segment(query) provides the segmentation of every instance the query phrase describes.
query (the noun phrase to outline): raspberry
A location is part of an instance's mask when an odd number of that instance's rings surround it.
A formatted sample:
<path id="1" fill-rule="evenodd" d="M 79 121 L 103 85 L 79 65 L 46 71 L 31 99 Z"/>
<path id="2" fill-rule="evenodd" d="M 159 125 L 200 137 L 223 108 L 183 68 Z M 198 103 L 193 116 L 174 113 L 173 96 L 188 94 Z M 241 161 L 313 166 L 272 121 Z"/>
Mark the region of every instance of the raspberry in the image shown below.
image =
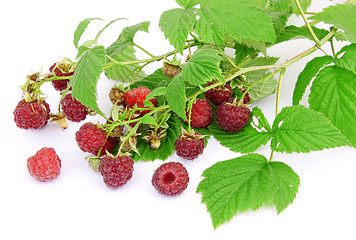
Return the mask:
<path id="1" fill-rule="evenodd" d="M 21 100 L 17 105 L 13 113 L 14 115 L 14 120 L 16 124 L 17 127 L 24 129 L 37 129 L 41 128 L 47 124 L 50 117 L 49 114 L 50 110 L 49 106 L 44 100 L 40 101 L 32 102 L 26 102 L 25 100 Z"/>
<path id="2" fill-rule="evenodd" d="M 155 170 L 151 182 L 154 187 L 159 193 L 170 196 L 180 195 L 188 186 L 189 178 L 188 172 L 182 164 L 177 162 L 168 162 L 170 163 L 165 163 Z"/>
<path id="3" fill-rule="evenodd" d="M 49 68 L 49 71 L 54 73 L 57 77 L 64 77 L 71 76 L 75 73 L 73 72 L 66 72 L 61 68 L 63 68 L 63 64 L 59 64 L 55 63 Z M 54 88 L 58 91 L 60 91 L 64 90 L 68 87 L 69 79 L 59 79 L 61 80 L 56 80 L 52 81 L 52 84 Z"/>
<path id="4" fill-rule="evenodd" d="M 247 92 L 244 97 L 243 102 L 245 104 L 251 103 L 250 102 L 250 100 L 249 93 Z M 242 94 L 245 93 L 246 90 L 244 89 L 242 90 L 240 90 Z"/>
<path id="5" fill-rule="evenodd" d="M 127 183 L 132 177 L 132 175 L 134 168 L 133 169 L 134 162 L 131 157 L 127 156 L 114 157 L 106 156 L 101 159 L 99 167 L 99 170 L 107 187 L 114 189 L 115 189 Z"/>
<path id="6" fill-rule="evenodd" d="M 191 113 L 191 126 L 197 128 L 205 128 L 212 123 L 212 108 L 210 104 L 207 100 L 203 99 L 196 99 L 192 106 Z M 189 119 L 189 112 L 186 112 L 187 119 Z"/>
<path id="7" fill-rule="evenodd" d="M 27 167 L 31 177 L 32 177 L 39 181 L 44 182 L 50 181 L 54 179 L 60 174 L 61 162 L 61 161 L 53 148 L 49 148 L 45 147 L 37 151 L 35 155 L 28 158 L 27 163 Z"/>
<path id="8" fill-rule="evenodd" d="M 116 142 L 116 138 L 110 137 L 109 136 L 106 140 L 106 141 L 104 145 L 101 149 L 101 151 L 100 149 L 92 153 L 96 156 L 96 154 L 97 156 L 99 152 L 100 150 L 100 154 L 99 156 L 102 156 L 106 154 L 106 152 L 112 153 L 111 152 L 114 150 Z"/>
<path id="9" fill-rule="evenodd" d="M 227 84 L 224 84 L 226 85 L 216 87 L 209 90 L 205 92 L 205 95 L 207 99 L 217 106 L 221 104 L 223 102 L 227 100 L 232 96 L 233 92 L 231 86 Z M 215 83 L 211 82 L 207 84 L 206 87 L 211 85 Z"/>
<path id="10" fill-rule="evenodd" d="M 221 128 L 228 132 L 236 132 L 242 130 L 245 125 L 249 122 L 250 116 L 250 110 L 246 107 L 242 106 L 238 106 L 235 104 L 233 99 L 228 100 L 230 101 L 226 101 L 220 105 L 219 106 L 216 110 L 216 116 L 218 124 Z"/>
<path id="11" fill-rule="evenodd" d="M 143 108 L 144 106 L 144 102 L 146 97 L 151 91 L 146 87 L 136 87 L 138 88 L 134 88 L 126 92 L 125 101 L 128 108 L 133 108 L 135 105 L 136 103 L 139 108 Z M 156 99 L 153 98 L 149 100 L 155 107 L 156 104 Z M 142 112 L 141 115 L 143 115 L 149 112 L 151 110 L 146 110 Z"/>
<path id="12" fill-rule="evenodd" d="M 191 160 L 196 159 L 199 155 L 203 153 L 205 141 L 203 137 L 200 133 L 192 131 L 190 135 L 187 131 L 183 130 L 183 131 L 176 140 L 174 144 L 175 146 L 176 154 L 180 157 L 184 159 Z"/>
<path id="13" fill-rule="evenodd" d="M 75 134 L 77 143 L 79 147 L 82 151 L 87 152 L 94 154 L 99 152 L 98 151 L 106 144 L 106 135 L 102 130 L 92 123 L 88 122 L 88 123 L 83 124 L 80 128 Z"/>
<path id="14" fill-rule="evenodd" d="M 165 75 L 171 78 L 172 78 L 178 74 L 181 70 L 182 69 L 178 66 L 165 62 L 163 64 L 163 70 L 162 68 L 164 75 Z"/>
<path id="15" fill-rule="evenodd" d="M 109 93 L 109 98 L 112 103 L 119 106 L 121 105 L 125 105 L 125 92 L 124 92 L 119 89 L 115 88 L 111 88 L 110 92 Z"/>
<path id="16" fill-rule="evenodd" d="M 72 97 L 73 96 L 69 93 L 68 95 L 67 93 L 61 101 L 61 107 L 65 116 L 66 116 L 68 120 L 75 122 L 79 122 L 85 119 L 88 113 L 88 108 L 80 103 L 79 101 Z"/>

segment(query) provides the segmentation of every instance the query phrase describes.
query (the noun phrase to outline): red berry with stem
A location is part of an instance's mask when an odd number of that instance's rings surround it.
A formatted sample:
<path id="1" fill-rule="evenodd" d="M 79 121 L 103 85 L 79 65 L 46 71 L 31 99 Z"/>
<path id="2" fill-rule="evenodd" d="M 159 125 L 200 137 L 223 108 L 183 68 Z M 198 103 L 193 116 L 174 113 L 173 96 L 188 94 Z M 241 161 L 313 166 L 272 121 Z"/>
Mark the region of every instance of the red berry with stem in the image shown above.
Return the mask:
<path id="1" fill-rule="evenodd" d="M 61 101 L 61 107 L 65 116 L 66 116 L 68 120 L 75 122 L 79 122 L 85 119 L 88 113 L 88 108 L 82 104 L 79 101 L 72 97 L 73 96 L 69 93 L 68 95 L 67 93 Z"/>
<path id="2" fill-rule="evenodd" d="M 217 106 L 219 105 L 223 102 L 227 100 L 232 96 L 233 92 L 231 86 L 227 84 L 224 84 L 210 89 L 204 93 L 206 98 L 213 103 L 213 104 Z M 206 85 L 206 87 L 207 87 L 215 83 L 213 82 L 211 82 Z"/>
<path id="3" fill-rule="evenodd" d="M 187 188 L 189 181 L 189 176 L 187 171 L 184 166 L 180 163 L 176 162 L 168 162 L 170 163 L 165 163 L 155 170 L 151 182 L 155 189 L 161 194 L 171 196 L 175 196 L 180 194 Z"/>
<path id="4" fill-rule="evenodd" d="M 125 102 L 128 108 L 134 108 L 134 107 L 137 103 L 137 107 L 140 108 L 144 108 L 144 102 L 146 98 L 147 95 L 151 93 L 151 91 L 146 87 L 136 87 L 138 88 L 134 88 L 126 92 L 125 98 Z M 156 99 L 153 98 L 149 100 L 155 107 L 156 104 Z M 143 111 L 142 111 L 141 115 L 143 115 L 151 111 L 149 110 L 145 110 Z"/>
<path id="5" fill-rule="evenodd" d="M 23 98 L 17 105 L 13 113 L 14 115 L 14 120 L 16 124 L 17 127 L 24 129 L 37 129 L 41 128 L 47 124 L 50 117 L 49 116 L 50 109 L 48 104 L 43 100 L 36 101 L 32 102 L 26 102 Z"/>
<path id="6" fill-rule="evenodd" d="M 98 127 L 92 123 L 89 122 L 82 125 L 75 135 L 77 144 L 82 151 L 87 152 L 94 154 L 99 152 L 101 148 L 105 146 L 107 139 L 105 132 Z"/>
<path id="7" fill-rule="evenodd" d="M 55 74 L 56 77 L 68 77 L 73 76 L 74 72 L 75 71 L 71 68 L 67 69 L 68 64 L 67 64 L 65 60 L 63 64 L 63 62 L 58 63 L 54 63 L 49 69 L 50 72 L 54 74 Z M 61 79 L 52 81 L 52 84 L 54 88 L 58 91 L 60 91 L 64 90 L 68 87 L 69 79 L 70 78 L 66 79 Z"/>
<path id="8" fill-rule="evenodd" d="M 203 137 L 200 133 L 194 131 L 193 129 L 189 134 L 186 130 L 182 129 L 182 135 L 181 133 L 177 139 L 176 139 L 174 144 L 175 146 L 175 150 L 177 155 L 182 158 L 188 160 L 193 160 L 203 153 L 205 145 L 204 135 Z"/>
<path id="9" fill-rule="evenodd" d="M 211 124 L 212 120 L 212 108 L 210 104 L 207 100 L 203 99 L 196 99 L 196 100 L 192 105 L 190 118 L 191 122 L 190 123 L 192 127 L 199 128 L 205 128 L 209 126 Z M 189 119 L 189 111 L 186 112 L 187 119 Z"/>

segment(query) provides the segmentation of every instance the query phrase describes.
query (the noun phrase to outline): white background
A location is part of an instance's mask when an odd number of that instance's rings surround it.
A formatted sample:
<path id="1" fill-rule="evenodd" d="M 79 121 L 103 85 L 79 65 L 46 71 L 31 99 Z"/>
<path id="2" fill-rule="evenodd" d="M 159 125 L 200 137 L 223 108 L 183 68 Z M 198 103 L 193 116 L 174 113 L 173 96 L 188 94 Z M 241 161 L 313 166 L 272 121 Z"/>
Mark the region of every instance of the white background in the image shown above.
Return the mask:
<path id="1" fill-rule="evenodd" d="M 163 11 L 179 6 L 172 0 L 90 1 L 44 1 L 34 0 L 29 1 L 8 1 L 1 3 L 0 15 L 1 43 L 0 61 L 1 79 L 1 152 L 0 177 L 1 190 L 0 219 L 0 239 L 140 239 L 179 239 L 183 238 L 220 239 L 356 239 L 355 225 L 356 205 L 355 183 L 356 155 L 355 149 L 344 147 L 305 154 L 275 154 L 274 159 L 290 165 L 302 180 L 295 202 L 278 216 L 273 207 L 264 207 L 259 210 L 239 214 L 230 221 L 214 230 L 205 205 L 201 203 L 201 195 L 195 193 L 203 171 L 216 162 L 240 156 L 240 154 L 231 152 L 211 139 L 202 156 L 193 162 L 180 159 L 174 154 L 166 161 L 178 161 L 184 164 L 190 175 L 190 182 L 187 189 L 182 195 L 173 198 L 159 195 L 153 188 L 150 182 L 153 172 L 162 162 L 136 162 L 133 178 L 122 189 L 109 190 L 102 181 L 101 176 L 90 169 L 85 160 L 86 154 L 80 151 L 74 139 L 74 134 L 83 123 L 69 123 L 68 129 L 62 130 L 53 122 L 41 130 L 29 131 L 17 129 L 13 121 L 13 109 L 21 98 L 21 91 L 17 86 L 24 83 L 26 75 L 42 70 L 46 72 L 53 63 L 67 57 L 74 59 L 76 54 L 73 42 L 73 34 L 79 22 L 88 17 L 100 17 L 107 22 L 122 16 L 129 20 L 115 23 L 103 34 L 100 43 L 107 46 L 118 37 L 123 27 L 151 20 L 150 33 L 138 33 L 134 41 L 158 56 L 172 49 L 158 27 L 159 16 Z M 61 173 L 58 179 L 48 183 L 37 182 L 29 176 L 26 166 L 27 158 L 44 146 L 55 148 L 62 161 Z M 290 106 L 295 80 L 309 59 L 324 54 L 318 51 L 288 68 L 282 85 L 281 107 Z M 269 55 L 280 57 L 282 62 L 314 45 L 310 40 L 295 40 L 269 49 Z M 99 80 L 99 106 L 108 113 L 110 107 L 106 92 L 114 83 L 103 77 Z M 274 118 L 275 94 L 252 105 L 258 105 L 272 124 Z M 52 111 L 56 111 L 59 95 L 49 83 L 41 89 L 47 94 Z M 81 40 L 94 38 L 96 33 L 105 23 L 94 20 Z M 332 2 L 319 0 L 314 2 L 309 11 L 318 11 Z M 269 158 L 270 151 L 267 146 L 257 151 Z M 100 117 L 89 117 L 84 121 L 103 122 Z M 145 70 L 149 73 L 162 65 L 158 63 Z M 289 23 L 302 24 L 299 18 L 293 17 Z M 146 57 L 142 52 L 137 53 L 138 58 Z M 330 53 L 330 47 L 326 44 L 324 50 Z M 343 45 L 336 44 L 337 51 Z"/>

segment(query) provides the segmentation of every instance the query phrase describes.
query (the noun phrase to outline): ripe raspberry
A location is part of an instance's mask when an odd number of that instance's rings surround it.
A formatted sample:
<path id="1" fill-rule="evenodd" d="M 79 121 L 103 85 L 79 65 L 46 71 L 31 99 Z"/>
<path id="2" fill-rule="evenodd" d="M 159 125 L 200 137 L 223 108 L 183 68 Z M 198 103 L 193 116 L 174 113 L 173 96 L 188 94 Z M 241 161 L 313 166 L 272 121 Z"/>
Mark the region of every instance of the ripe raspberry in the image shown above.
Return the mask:
<path id="1" fill-rule="evenodd" d="M 163 69 L 162 69 L 164 74 L 169 77 L 172 78 L 178 74 L 181 70 L 182 69 L 178 66 L 165 62 L 163 64 Z"/>
<path id="2" fill-rule="evenodd" d="M 102 130 L 92 123 L 88 122 L 88 123 L 83 124 L 80 128 L 75 134 L 77 143 L 79 147 L 82 151 L 87 152 L 94 154 L 98 152 L 105 145 L 106 141 L 106 135 Z"/>
<path id="3" fill-rule="evenodd" d="M 207 125 L 210 125 L 212 121 L 212 108 L 210 104 L 207 100 L 203 99 L 196 99 L 192 106 L 191 113 L 191 126 L 197 128 L 205 128 L 209 126 Z M 187 110 L 186 114 L 188 120 L 189 118 L 189 112 Z"/>
<path id="4" fill-rule="evenodd" d="M 188 172 L 182 164 L 177 162 L 168 162 L 170 163 L 165 163 L 155 170 L 151 182 L 154 187 L 159 193 L 170 196 L 180 195 L 188 186 L 189 178 Z"/>
<path id="5" fill-rule="evenodd" d="M 106 156 L 101 159 L 99 167 L 99 170 L 107 187 L 114 189 L 115 189 L 127 183 L 132 177 L 132 175 L 134 168 L 133 169 L 134 162 L 131 157 L 127 156 L 114 157 Z"/>
<path id="6" fill-rule="evenodd" d="M 207 99 L 217 106 L 221 104 L 222 102 L 227 100 L 232 96 L 233 92 L 231 86 L 227 84 L 224 84 L 226 85 L 216 87 L 205 92 L 205 95 Z M 211 82 L 207 84 L 206 87 L 211 85 L 215 83 Z"/>
<path id="7" fill-rule="evenodd" d="M 24 129 L 37 129 L 41 128 L 47 124 L 50 117 L 49 116 L 50 109 L 48 104 L 43 100 L 42 101 L 30 102 L 26 102 L 25 100 L 21 100 L 17 105 L 13 113 L 14 115 L 14 120 L 16 124 L 17 127 Z"/>
<path id="8" fill-rule="evenodd" d="M 69 93 L 68 95 L 67 93 L 61 101 L 61 107 L 65 116 L 66 116 L 68 120 L 75 122 L 79 122 L 85 119 L 88 113 L 88 108 L 80 103 L 79 101 L 72 97 L 73 96 Z"/>
<path id="9" fill-rule="evenodd" d="M 125 101 L 128 108 L 133 108 L 135 105 L 136 103 L 139 108 L 143 108 L 144 106 L 144 102 L 146 97 L 151 91 L 146 87 L 136 87 L 138 88 L 134 88 L 126 92 Z M 155 107 L 156 104 L 156 99 L 153 98 L 149 100 Z M 141 115 L 143 115 L 149 112 L 149 110 L 146 110 L 142 112 Z"/>
<path id="10" fill-rule="evenodd" d="M 112 153 L 111 152 L 114 150 L 116 142 L 117 141 L 116 138 L 110 137 L 109 136 L 106 140 L 106 141 L 103 147 L 97 151 L 93 152 L 94 155 L 97 156 L 100 150 L 100 155 L 98 156 L 102 156 L 106 154 L 106 152 Z"/>
<path id="11" fill-rule="evenodd" d="M 73 72 L 66 72 L 60 67 L 63 65 L 55 63 L 49 68 L 49 71 L 53 73 L 58 77 L 64 77 L 71 76 L 75 73 Z M 66 89 L 68 87 L 69 79 L 59 79 L 61 80 L 56 80 L 52 81 L 52 84 L 57 91 L 61 91 Z"/>
<path id="12" fill-rule="evenodd" d="M 109 93 L 109 98 L 112 103 L 119 106 L 125 104 L 125 92 L 124 92 L 119 89 L 115 88 L 111 88 L 111 89 Z"/>
<path id="13" fill-rule="evenodd" d="M 184 159 L 191 160 L 196 159 L 199 155 L 203 153 L 204 149 L 204 145 L 205 141 L 203 137 L 200 133 L 192 131 L 192 134 L 189 134 L 187 131 L 183 130 L 183 131 L 176 140 L 174 144 L 176 153 L 178 156 Z"/>
<path id="14" fill-rule="evenodd" d="M 28 158 L 27 163 L 27 167 L 31 177 L 32 177 L 39 181 L 44 182 L 50 181 L 54 179 L 60 174 L 61 162 L 61 161 L 53 148 L 49 148 L 45 147 L 37 151 L 35 155 Z"/>
<path id="15" fill-rule="evenodd" d="M 249 122 L 250 116 L 250 112 L 249 108 L 242 106 L 238 106 L 235 104 L 233 99 L 228 100 L 230 101 L 226 101 L 220 105 L 219 106 L 216 110 L 216 116 L 218 124 L 221 128 L 228 132 L 236 132 L 242 130 L 245 125 Z"/>

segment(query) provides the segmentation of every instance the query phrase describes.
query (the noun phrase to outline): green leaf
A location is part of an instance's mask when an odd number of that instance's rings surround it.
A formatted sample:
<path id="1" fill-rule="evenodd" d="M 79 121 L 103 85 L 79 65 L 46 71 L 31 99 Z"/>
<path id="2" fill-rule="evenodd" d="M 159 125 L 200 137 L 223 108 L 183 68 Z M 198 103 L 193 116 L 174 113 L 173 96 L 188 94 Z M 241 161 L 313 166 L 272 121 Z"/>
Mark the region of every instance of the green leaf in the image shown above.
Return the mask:
<path id="1" fill-rule="evenodd" d="M 332 56 L 328 56 L 317 57 L 308 62 L 303 71 L 299 74 L 295 87 L 293 94 L 293 105 L 298 105 L 302 98 L 307 87 L 310 83 L 313 78 L 314 78 L 321 68 L 322 68 L 326 65 L 330 64 L 333 60 Z"/>
<path id="2" fill-rule="evenodd" d="M 78 24 L 78 25 L 74 33 L 74 37 L 73 42 L 76 48 L 78 48 L 78 43 L 82 35 L 87 27 L 91 21 L 96 20 L 103 20 L 99 18 L 87 18 L 83 20 Z"/>
<path id="3" fill-rule="evenodd" d="M 356 23 L 355 25 L 356 19 L 356 5 L 350 4 L 339 4 L 335 6 L 330 6 L 326 8 L 321 12 L 315 15 L 310 17 L 310 19 L 323 21 L 325 23 L 334 25 L 337 28 L 344 30 L 345 34 L 350 42 L 356 43 Z"/>
<path id="4" fill-rule="evenodd" d="M 325 68 L 321 71 L 313 82 L 309 99 L 310 108 L 314 110 L 322 113 L 347 137 L 354 147 L 356 147 L 356 75 L 353 73 L 343 68 L 336 66 L 330 66 Z"/>
<path id="5" fill-rule="evenodd" d="M 78 52 L 76 58 L 77 59 L 78 59 L 88 50 L 93 46 L 94 42 L 94 40 L 89 40 L 85 42 L 78 48 Z"/>
<path id="6" fill-rule="evenodd" d="M 202 173 L 204 178 L 198 185 L 197 192 L 202 192 L 202 202 L 206 203 L 207 209 L 210 213 L 214 229 L 230 220 L 239 212 L 250 210 L 248 209 L 256 210 L 265 205 L 274 204 L 279 213 L 292 203 L 296 196 L 300 182 L 298 175 L 286 164 L 279 162 L 271 162 L 270 164 L 264 156 L 256 154 L 251 154 L 216 163 Z"/>
<path id="7" fill-rule="evenodd" d="M 258 53 L 257 52 L 256 50 L 252 48 L 245 45 L 245 44 L 236 43 L 234 44 L 235 52 L 235 62 L 237 65 L 248 56 L 254 54 Z"/>
<path id="8" fill-rule="evenodd" d="M 293 0 L 273 0 L 273 5 L 274 9 L 278 12 L 281 12 L 289 10 L 289 7 L 292 1 Z"/>
<path id="9" fill-rule="evenodd" d="M 118 65 L 108 68 L 105 69 L 105 74 L 107 78 L 118 81 L 123 82 L 127 82 L 138 81 L 146 77 L 145 73 L 142 69 L 139 64 L 132 64 L 128 65 Z M 133 46 L 129 45 L 119 53 L 113 57 L 113 59 L 119 62 L 135 61 L 137 59 L 135 55 L 135 50 Z M 108 62 L 110 63 L 111 62 L 108 58 Z"/>
<path id="10" fill-rule="evenodd" d="M 356 44 L 353 44 L 343 47 L 337 55 L 339 55 L 344 52 L 343 56 L 334 60 L 335 64 L 340 67 L 344 68 L 356 74 Z"/>
<path id="11" fill-rule="evenodd" d="M 210 49 L 202 49 L 195 52 L 188 62 L 182 67 L 181 73 L 185 80 L 191 84 L 194 85 L 204 84 L 209 81 L 213 78 L 221 79 L 222 78 L 220 66 L 221 58 L 217 51 Z"/>
<path id="12" fill-rule="evenodd" d="M 177 3 L 184 8 L 187 8 L 192 7 L 200 3 L 202 1 L 200 0 L 176 0 Z"/>
<path id="13" fill-rule="evenodd" d="M 285 28 L 288 20 L 292 13 L 289 11 L 281 12 L 269 11 L 268 13 L 273 23 L 274 29 L 277 37 Z"/>
<path id="14" fill-rule="evenodd" d="M 306 12 L 307 8 L 311 5 L 312 0 L 299 0 L 301 6 L 304 12 L 305 10 Z M 299 10 L 294 0 L 293 0 L 291 4 L 291 5 L 293 12 L 299 12 Z M 300 15 L 299 13 L 298 15 Z"/>
<path id="15" fill-rule="evenodd" d="M 196 17 L 195 13 L 193 8 L 184 9 L 180 8 L 176 8 L 164 12 L 161 16 L 159 21 L 159 25 L 165 36 L 176 49 L 180 52 L 182 52 L 189 33 L 191 32 L 195 23 Z"/>
<path id="16" fill-rule="evenodd" d="M 110 57 L 114 57 L 121 52 L 125 50 L 125 48 L 129 46 L 133 41 L 135 34 L 139 31 L 148 32 L 148 27 L 149 29 L 150 22 L 146 21 L 131 26 L 125 27 L 122 32 L 119 36 L 118 39 L 107 48 L 107 53 Z"/>
<path id="17" fill-rule="evenodd" d="M 94 41 L 95 46 L 98 42 L 99 38 L 101 35 L 106 29 L 107 28 L 114 23 L 120 20 L 126 19 L 124 18 L 118 18 L 116 19 L 115 19 L 111 21 L 100 30 L 97 34 Z"/>
<path id="18" fill-rule="evenodd" d="M 186 115 L 186 111 L 185 107 L 186 107 L 185 103 L 186 99 L 185 90 L 184 78 L 182 77 L 180 73 L 173 78 L 171 82 L 168 86 L 167 89 L 167 99 L 168 103 L 174 112 L 180 117 L 184 120 L 187 121 Z"/>
<path id="19" fill-rule="evenodd" d="M 290 153 L 295 152 L 299 153 L 301 152 L 306 153 L 312 151 L 349 145 L 349 141 L 341 133 L 324 115 L 320 113 L 307 108 L 301 105 L 289 107 L 283 108 L 281 112 L 277 116 L 274 121 L 272 128 L 273 132 L 273 137 L 271 143 L 271 148 L 276 151 Z"/>
<path id="20" fill-rule="evenodd" d="M 242 130 L 235 133 L 231 133 L 227 132 L 222 129 L 216 124 L 212 125 L 209 129 L 215 139 L 219 141 L 222 146 L 228 147 L 231 151 L 244 153 L 248 153 L 256 151 L 259 147 L 266 144 L 272 138 L 271 128 L 268 122 L 259 108 L 255 107 L 251 114 L 250 121 Z"/>
<path id="21" fill-rule="evenodd" d="M 71 82 L 72 86 L 72 93 L 73 97 L 80 101 L 84 105 L 94 110 L 99 114 L 103 115 L 97 104 L 96 90 L 97 82 L 99 78 L 104 65 L 106 61 L 105 52 L 105 48 L 102 46 L 96 46 L 85 53 L 82 57 L 78 62 Z"/>
<path id="22" fill-rule="evenodd" d="M 255 4 L 253 2 L 246 0 L 239 0 L 241 1 L 231 0 L 220 1 L 212 0 L 202 0 L 201 5 L 200 3 L 201 8 L 198 12 L 199 17 L 195 29 L 202 40 L 209 42 L 215 41 L 216 44 L 221 44 L 225 34 L 230 35 L 238 41 L 243 39 L 260 41 L 265 42 L 275 42 L 275 34 L 272 21 L 268 14 Z"/>
<path id="23" fill-rule="evenodd" d="M 314 41 L 307 27 L 299 27 L 292 25 L 285 27 L 285 29 L 281 32 L 277 38 L 276 43 L 280 43 L 286 41 L 288 41 L 294 39 L 306 38 L 310 40 Z M 313 26 L 312 27 L 312 28 L 317 37 L 320 39 L 324 38 L 329 32 L 328 31 L 324 29 L 320 29 Z"/>
<path id="24" fill-rule="evenodd" d="M 166 135 L 161 141 L 161 145 L 157 150 L 153 150 L 150 146 L 151 145 L 141 138 L 147 134 L 144 131 L 138 138 L 137 146 L 139 153 L 140 151 L 141 156 L 136 153 L 135 152 L 132 158 L 136 161 L 140 160 L 143 161 L 153 161 L 157 159 L 161 160 L 165 160 L 169 157 L 174 153 L 175 149 L 174 143 L 181 131 L 182 121 L 176 114 L 172 114 L 167 122 L 168 126 L 169 126 L 166 131 Z"/>

